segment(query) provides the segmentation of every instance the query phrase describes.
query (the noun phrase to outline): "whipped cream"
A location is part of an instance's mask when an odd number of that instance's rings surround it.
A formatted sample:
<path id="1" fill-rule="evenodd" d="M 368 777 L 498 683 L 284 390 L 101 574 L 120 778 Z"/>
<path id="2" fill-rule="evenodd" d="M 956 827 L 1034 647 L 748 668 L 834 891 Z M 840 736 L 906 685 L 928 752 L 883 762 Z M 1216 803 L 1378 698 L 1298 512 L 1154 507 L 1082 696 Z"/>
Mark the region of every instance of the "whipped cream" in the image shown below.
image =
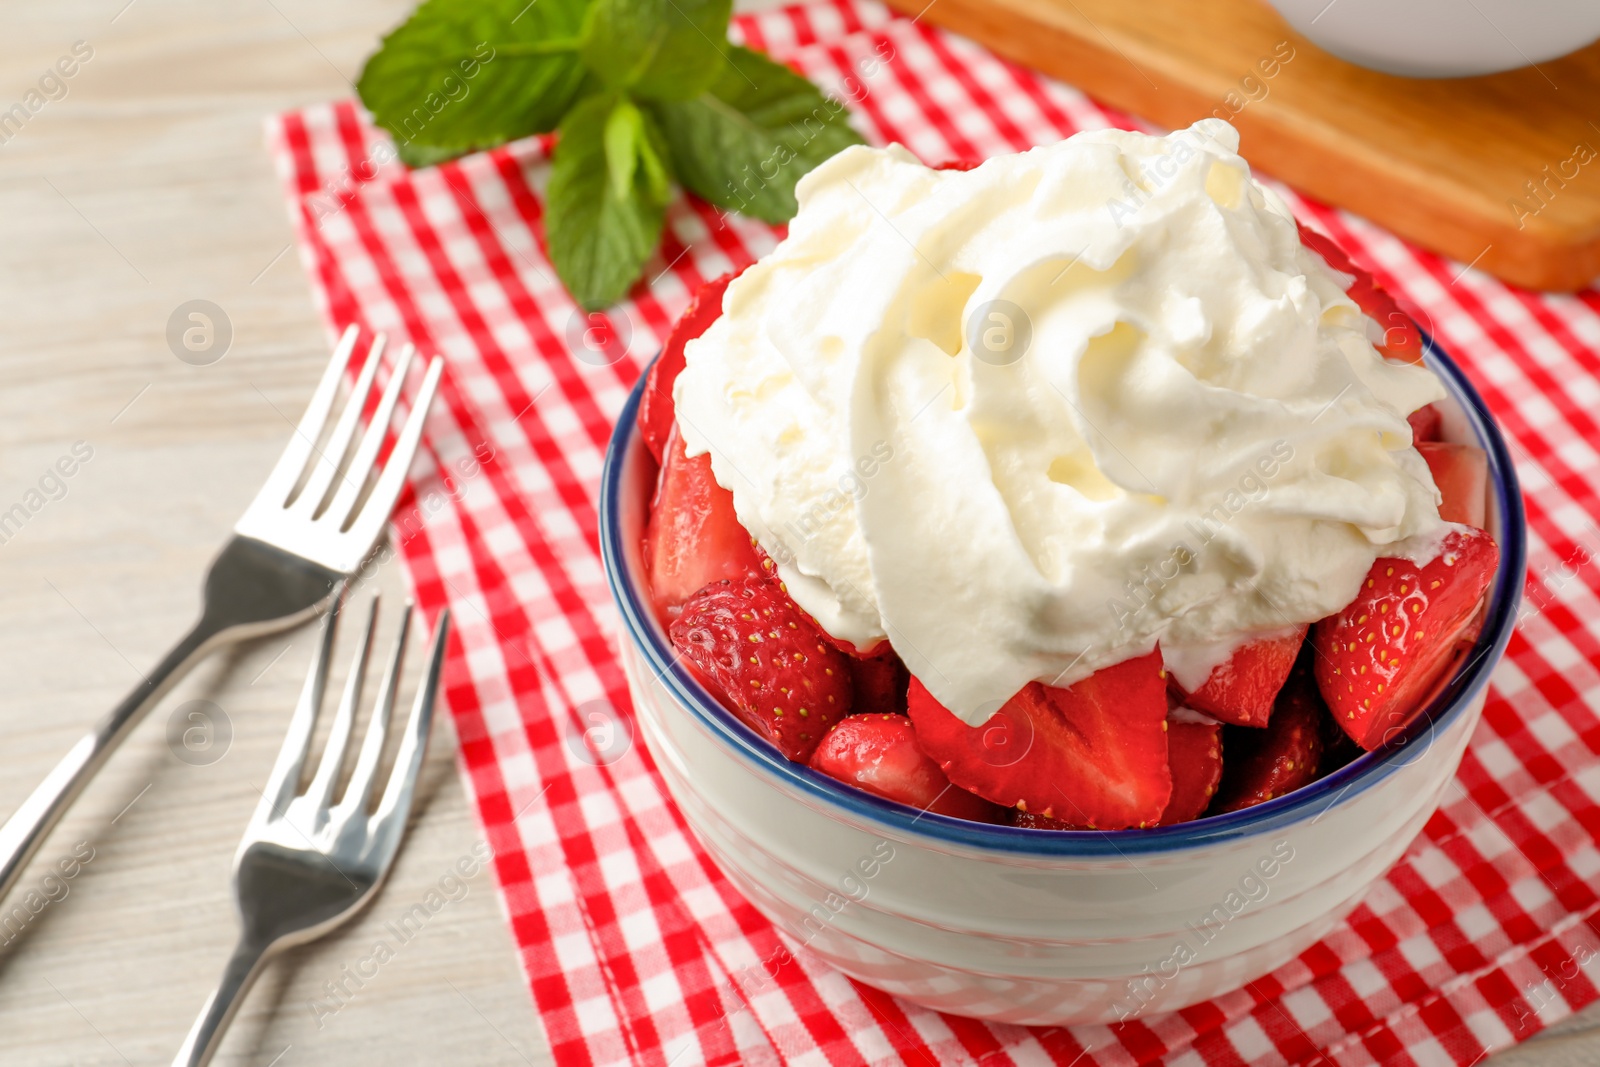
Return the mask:
<path id="1" fill-rule="evenodd" d="M 933 696 L 975 725 L 1032 679 L 1062 686 L 1160 645 L 1191 688 L 1242 641 L 1328 616 L 1349 603 L 1375 557 L 1411 553 L 1442 535 L 1437 493 L 1405 417 L 1445 393 L 1430 370 L 1383 360 L 1341 276 L 1302 246 L 1282 200 L 1252 178 L 1231 125 L 1211 118 L 1166 137 L 1112 130 L 1090 132 L 960 172 L 929 169 L 903 148 L 850 147 L 805 176 L 787 238 L 728 287 L 722 317 L 689 346 L 674 397 L 689 454 L 709 453 L 715 478 L 732 492 L 738 517 L 775 561 L 795 600 L 831 634 L 865 648 L 886 637 Z"/>

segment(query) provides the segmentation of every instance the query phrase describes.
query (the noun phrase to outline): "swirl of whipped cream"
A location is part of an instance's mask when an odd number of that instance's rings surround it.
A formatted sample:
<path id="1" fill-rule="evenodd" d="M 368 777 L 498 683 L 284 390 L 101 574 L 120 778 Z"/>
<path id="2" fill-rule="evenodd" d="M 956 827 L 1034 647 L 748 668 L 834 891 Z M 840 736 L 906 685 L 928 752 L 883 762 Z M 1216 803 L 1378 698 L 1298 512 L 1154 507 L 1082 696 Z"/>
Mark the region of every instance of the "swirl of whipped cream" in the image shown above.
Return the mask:
<path id="1" fill-rule="evenodd" d="M 986 162 L 969 172 L 931 170 L 901 147 L 846 149 L 803 178 L 787 238 L 727 288 L 722 318 L 689 346 L 674 396 L 689 453 L 709 452 L 715 478 L 732 492 L 738 517 L 774 559 L 795 600 L 832 635 L 865 647 L 885 637 L 936 698 L 975 725 L 1031 679 L 1064 686 L 1160 644 L 1179 681 L 1194 687 L 1241 642 L 1337 612 L 1379 555 L 1427 555 L 1443 531 L 1436 492 L 1405 417 L 1445 393 L 1430 370 L 1384 360 L 1368 338 L 1375 328 L 1343 291 L 1348 281 L 1301 245 L 1291 213 L 1238 156 L 1236 130 L 1210 118 L 1166 137 L 1106 129 Z"/>

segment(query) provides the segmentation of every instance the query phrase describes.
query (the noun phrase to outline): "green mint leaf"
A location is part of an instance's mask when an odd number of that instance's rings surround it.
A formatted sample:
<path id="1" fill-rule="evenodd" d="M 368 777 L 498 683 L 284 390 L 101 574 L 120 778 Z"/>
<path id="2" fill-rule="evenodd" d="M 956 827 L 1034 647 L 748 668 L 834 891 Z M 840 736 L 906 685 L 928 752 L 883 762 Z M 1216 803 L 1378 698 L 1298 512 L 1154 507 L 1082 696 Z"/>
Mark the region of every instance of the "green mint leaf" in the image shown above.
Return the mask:
<path id="1" fill-rule="evenodd" d="M 729 57 L 707 92 L 691 100 L 653 103 L 651 112 L 659 119 L 679 181 L 706 201 L 774 223 L 791 219 L 797 209 L 793 186 L 804 173 L 845 147 L 864 142 L 848 123 L 849 112 L 840 100 L 824 96 L 817 86 L 784 65 L 743 47 L 729 46 Z"/>
<path id="2" fill-rule="evenodd" d="M 590 312 L 609 306 L 624 296 L 659 243 L 668 189 L 663 181 L 658 189 L 650 176 L 647 152 L 654 153 L 659 165 L 667 150 L 653 121 L 639 111 L 638 138 L 634 146 L 643 165 L 631 170 L 625 192 L 619 196 L 608 159 L 607 130 L 617 109 L 634 105 L 611 94 L 590 96 L 577 104 L 562 121 L 546 193 L 546 232 L 551 259 L 562 281 L 579 305 Z"/>
<path id="3" fill-rule="evenodd" d="M 648 188 L 653 198 L 666 202 L 670 195 L 671 173 L 664 155 L 668 150 L 658 125 L 647 115 L 641 117 L 650 135 L 641 139 L 638 144 L 640 160 Z"/>
<path id="4" fill-rule="evenodd" d="M 652 99 L 677 100 L 695 97 L 709 86 L 733 46 L 725 39 L 733 0 L 594 0 L 582 32 L 582 60 L 609 86 Z"/>
<path id="5" fill-rule="evenodd" d="M 356 88 L 377 124 L 391 133 L 398 144 L 464 151 L 554 129 L 579 94 L 587 73 L 577 52 L 587 0 L 426 0 L 406 22 L 390 33 L 366 63 Z"/>
<path id="6" fill-rule="evenodd" d="M 639 162 L 639 146 L 644 137 L 643 116 L 631 101 L 624 97 L 619 99 L 606 120 L 603 133 L 603 141 L 606 161 L 614 195 L 621 197 L 629 195 L 636 166 Z"/>

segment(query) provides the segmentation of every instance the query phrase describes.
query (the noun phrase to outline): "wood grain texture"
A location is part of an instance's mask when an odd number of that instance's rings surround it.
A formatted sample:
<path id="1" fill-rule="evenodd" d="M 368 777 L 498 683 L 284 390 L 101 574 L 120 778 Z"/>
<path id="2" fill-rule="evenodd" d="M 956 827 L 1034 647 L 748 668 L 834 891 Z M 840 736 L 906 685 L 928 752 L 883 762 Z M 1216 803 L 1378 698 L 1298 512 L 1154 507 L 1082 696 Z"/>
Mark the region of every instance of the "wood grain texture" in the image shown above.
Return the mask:
<path id="1" fill-rule="evenodd" d="M 1208 115 L 1229 118 L 1241 131 L 1243 153 L 1256 167 L 1319 199 L 1349 209 L 1416 243 L 1521 286 L 1552 290 L 1582 289 L 1600 274 L 1600 46 L 1531 68 L 1469 79 L 1413 80 L 1377 73 L 1334 58 L 1295 33 L 1262 0 L 1143 0 L 889 0 L 891 6 L 973 38 L 1017 62 L 1045 71 L 1114 106 L 1176 129 Z M 1284 41 L 1292 58 L 1282 62 Z"/>
<path id="2" fill-rule="evenodd" d="M 20 100 L 79 39 L 94 55 L 0 152 L 0 512 L 22 499 L 78 440 L 94 454 L 0 551 L 0 680 L 0 816 L 7 815 L 97 716 L 112 705 L 193 619 L 203 570 L 277 457 L 328 356 L 327 341 L 299 265 L 277 181 L 262 143 L 262 118 L 293 106 L 350 95 L 349 77 L 410 0 L 250 0 L 221 6 L 192 0 L 113 1 L 71 0 L 8 10 L 0 40 L 0 111 Z M 136 731 L 46 844 L 10 905 L 34 891 L 56 896 L 13 937 L 0 922 L 0 1061 L 9 1067 L 168 1064 L 220 970 L 236 932 L 229 878 L 232 855 L 277 752 L 311 655 L 310 629 L 259 642 L 206 663 Z M 390 1064 L 548 1064 L 549 1056 L 489 870 L 481 869 L 403 946 L 387 931 L 482 839 L 455 767 L 455 737 L 442 715 L 430 751 L 417 815 L 391 881 L 357 922 L 273 964 L 246 1002 L 216 1061 L 220 1065 Z M 181 363 L 164 339 L 171 310 L 193 297 L 216 301 L 233 323 L 232 349 L 210 367 Z M 193 698 L 215 702 L 232 725 L 232 744 L 216 763 L 193 767 L 176 758 L 165 741 L 168 717 Z M 392 565 L 378 575 L 391 628 L 403 591 Z M 359 973 L 379 939 L 390 940 L 395 957 L 365 979 Z M 94 857 L 67 881 L 55 866 L 79 845 Z"/>

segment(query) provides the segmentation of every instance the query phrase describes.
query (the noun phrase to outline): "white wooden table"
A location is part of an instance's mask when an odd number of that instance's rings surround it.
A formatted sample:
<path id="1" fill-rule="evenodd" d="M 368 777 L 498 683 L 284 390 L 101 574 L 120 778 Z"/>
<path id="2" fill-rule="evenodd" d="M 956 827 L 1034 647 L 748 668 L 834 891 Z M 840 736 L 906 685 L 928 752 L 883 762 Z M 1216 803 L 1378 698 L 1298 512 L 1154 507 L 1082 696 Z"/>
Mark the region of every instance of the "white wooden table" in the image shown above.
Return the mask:
<path id="1" fill-rule="evenodd" d="M 118 699 L 192 619 L 203 569 L 272 465 L 328 356 L 260 132 L 267 113 L 343 95 L 379 33 L 404 14 L 406 0 L 256 0 L 226 4 L 165 0 L 72 1 L 10 8 L 0 38 L 0 112 L 11 107 L 80 39 L 93 55 L 0 151 L 0 512 L 26 499 L 46 470 L 80 440 L 93 456 L 0 547 L 0 617 L 9 624 L 0 651 L 1 813 L 8 813 L 89 723 Z M 312 653 L 309 628 L 205 664 L 127 743 L 46 845 L 10 906 L 32 888 L 53 899 L 12 938 L 0 907 L 0 950 L 0 1064 L 167 1064 L 215 978 L 235 933 L 228 878 L 233 850 L 267 776 Z M 455 769 L 455 738 L 440 717 L 415 822 L 391 882 L 358 922 L 273 966 L 248 1000 L 217 1061 L 226 1064 L 546 1064 L 550 1059 L 488 869 L 448 890 L 452 899 L 402 944 L 386 928 L 422 899 L 482 839 Z M 180 362 L 165 341 L 169 314 L 195 297 L 215 301 L 232 321 L 232 349 L 209 367 Z M 232 744 L 210 765 L 182 763 L 167 746 L 167 718 L 195 698 L 214 702 L 231 723 Z M 71 880 L 45 882 L 46 874 L 76 848 L 93 856 Z M 379 576 L 393 621 L 402 589 L 392 568 Z M 376 972 L 369 960 L 379 939 L 395 952 Z"/>
<path id="2" fill-rule="evenodd" d="M 402 17 L 411 0 L 239 0 L 57 0 L 8 6 L 0 36 L 0 113 L 19 103 L 59 59 L 93 51 L 18 130 L 0 126 L 0 514 L 21 502 L 30 512 L 21 528 L 0 528 L 0 680 L 0 815 L 9 813 L 93 719 L 114 703 L 192 619 L 203 568 L 272 464 L 326 357 L 325 341 L 296 258 L 285 211 L 260 138 L 262 117 L 294 106 L 344 95 L 379 34 Z M 205 663 L 134 736 L 59 828 L 22 884 L 48 902 L 10 933 L 0 908 L 0 1063 L 12 1065 L 165 1064 L 178 1045 L 235 936 L 228 880 L 232 852 L 269 770 L 312 651 L 308 630 Z M 415 935 L 398 945 L 386 926 L 420 901 L 481 838 L 454 767 L 454 740 L 446 717 L 435 735 L 416 822 L 389 886 L 358 922 L 274 965 L 247 1003 L 217 1062 L 224 1064 L 540 1064 L 550 1059 L 488 870 L 466 881 Z M 232 347 L 218 363 L 196 367 L 174 357 L 165 335 L 176 306 L 197 297 L 220 305 L 233 326 Z M 167 743 L 167 719 L 190 700 L 210 700 L 227 719 L 233 738 L 213 763 L 180 761 Z M 1495 1067 L 1600 1064 L 1600 1041 L 1582 1036 L 1538 1042 L 1494 1061 Z M 77 444 L 93 456 L 59 484 L 44 475 Z M 65 880 L 46 877 L 73 854 L 92 857 Z M 399 580 L 391 569 L 375 580 L 396 608 Z M 368 962 L 378 940 L 389 940 L 394 957 L 376 969 Z"/>

